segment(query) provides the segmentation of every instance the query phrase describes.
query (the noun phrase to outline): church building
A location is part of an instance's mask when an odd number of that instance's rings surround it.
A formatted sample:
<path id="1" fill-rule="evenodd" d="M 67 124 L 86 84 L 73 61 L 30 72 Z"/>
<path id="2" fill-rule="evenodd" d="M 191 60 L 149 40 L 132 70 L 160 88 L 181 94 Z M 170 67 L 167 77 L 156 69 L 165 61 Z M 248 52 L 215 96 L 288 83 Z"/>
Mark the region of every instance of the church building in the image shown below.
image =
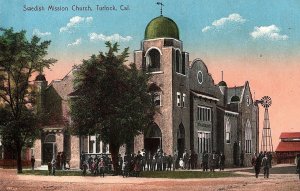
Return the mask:
<path id="1" fill-rule="evenodd" d="M 173 20 L 162 15 L 150 21 L 146 27 L 144 38 L 141 42 L 140 50 L 134 51 L 134 62 L 139 68 L 153 74 L 149 84 L 149 90 L 155 94 L 155 104 L 158 109 L 152 122 L 143 134 L 136 137 L 133 142 L 133 151 L 137 152 L 143 149 L 154 154 L 159 147 L 168 155 L 173 155 L 176 150 L 181 157 L 185 149 L 196 152 L 198 156 L 198 164 L 201 163 L 204 152 L 224 153 L 226 157 L 225 166 L 240 165 L 241 154 L 244 158 L 244 164 L 249 167 L 253 154 L 258 151 L 259 108 L 255 105 L 248 81 L 238 87 L 228 87 L 225 81 L 215 83 L 205 63 L 199 58 L 191 59 L 188 52 L 184 49 L 184 43 L 180 38 L 179 28 Z M 49 123 L 43 127 L 42 136 L 35 142 L 34 153 L 38 165 L 45 165 L 59 152 L 64 152 L 70 162 L 71 168 L 79 168 L 81 153 L 88 155 L 97 155 L 101 153 L 107 153 L 109 145 L 103 143 L 97 135 L 93 135 L 81 137 L 74 136 L 69 133 L 68 129 L 71 124 L 70 107 L 70 102 L 73 95 L 73 76 L 72 71 L 61 80 L 52 81 L 49 85 L 43 75 L 37 76 L 35 83 L 40 89 L 39 101 L 42 109 L 49 114 Z M 126 147 L 122 147 L 120 152 L 124 153 Z"/>

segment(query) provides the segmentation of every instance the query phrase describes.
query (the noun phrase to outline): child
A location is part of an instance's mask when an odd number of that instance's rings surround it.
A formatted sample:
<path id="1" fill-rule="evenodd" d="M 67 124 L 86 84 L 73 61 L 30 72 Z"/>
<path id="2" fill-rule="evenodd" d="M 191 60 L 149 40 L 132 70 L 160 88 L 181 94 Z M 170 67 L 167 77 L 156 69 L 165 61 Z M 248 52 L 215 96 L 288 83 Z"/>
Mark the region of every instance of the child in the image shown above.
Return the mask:
<path id="1" fill-rule="evenodd" d="M 182 158 L 180 158 L 179 163 L 180 168 L 183 169 L 184 169 L 184 162 Z"/>

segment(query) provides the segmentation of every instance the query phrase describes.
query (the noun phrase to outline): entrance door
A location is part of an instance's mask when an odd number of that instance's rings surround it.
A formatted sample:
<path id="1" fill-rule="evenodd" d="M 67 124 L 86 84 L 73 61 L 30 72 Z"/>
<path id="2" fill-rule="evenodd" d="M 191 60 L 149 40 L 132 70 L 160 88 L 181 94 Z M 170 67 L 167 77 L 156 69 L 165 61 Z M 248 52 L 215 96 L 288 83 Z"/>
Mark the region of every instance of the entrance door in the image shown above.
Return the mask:
<path id="1" fill-rule="evenodd" d="M 46 134 L 43 141 L 44 142 L 42 146 L 42 164 L 46 165 L 49 161 L 50 163 L 54 156 L 56 156 L 56 139 L 55 134 Z"/>
<path id="2" fill-rule="evenodd" d="M 50 163 L 53 157 L 53 153 L 56 153 L 55 150 L 56 150 L 56 146 L 55 143 L 44 143 L 43 146 L 43 155 L 42 159 L 43 159 L 42 161 L 44 165 L 48 164 L 49 161 Z"/>
<path id="3" fill-rule="evenodd" d="M 152 155 L 157 152 L 157 149 L 161 146 L 160 141 L 161 143 L 161 139 L 159 138 L 146 138 L 144 141 L 145 146 L 145 150 L 149 152 Z"/>
<path id="4" fill-rule="evenodd" d="M 152 155 L 157 152 L 158 147 L 159 148 L 162 148 L 162 135 L 161 131 L 159 127 L 156 123 L 152 122 L 154 123 L 150 124 L 145 132 L 144 137 L 144 147 L 146 151 L 151 153 L 151 155 Z"/>
<path id="5" fill-rule="evenodd" d="M 238 154 L 238 150 L 239 148 L 237 142 L 234 142 L 233 149 L 233 155 L 234 165 L 238 165 L 238 157 L 239 159 Z"/>
<path id="6" fill-rule="evenodd" d="M 178 156 L 179 156 L 178 158 L 182 157 L 183 154 L 185 149 L 185 131 L 184 127 L 182 123 L 181 122 L 177 131 L 177 144 Z"/>
<path id="7" fill-rule="evenodd" d="M 178 154 L 179 158 L 181 158 L 184 152 L 185 146 L 185 142 L 184 138 L 181 138 L 177 139 L 177 146 Z"/>

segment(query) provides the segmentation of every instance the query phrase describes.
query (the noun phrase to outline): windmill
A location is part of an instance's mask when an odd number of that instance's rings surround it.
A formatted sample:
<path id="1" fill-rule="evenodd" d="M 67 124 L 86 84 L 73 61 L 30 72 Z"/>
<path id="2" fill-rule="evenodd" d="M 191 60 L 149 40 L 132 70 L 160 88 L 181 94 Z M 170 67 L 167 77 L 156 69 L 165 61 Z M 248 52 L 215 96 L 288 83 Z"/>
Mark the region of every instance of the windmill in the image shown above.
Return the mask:
<path id="1" fill-rule="evenodd" d="M 262 105 L 265 108 L 264 119 L 262 134 L 261 149 L 261 151 L 266 152 L 273 152 L 273 148 L 271 132 L 269 116 L 268 109 L 271 106 L 272 102 L 271 98 L 268 96 L 264 96 L 261 100 L 257 100 L 256 102 L 258 105 L 258 103 Z"/>

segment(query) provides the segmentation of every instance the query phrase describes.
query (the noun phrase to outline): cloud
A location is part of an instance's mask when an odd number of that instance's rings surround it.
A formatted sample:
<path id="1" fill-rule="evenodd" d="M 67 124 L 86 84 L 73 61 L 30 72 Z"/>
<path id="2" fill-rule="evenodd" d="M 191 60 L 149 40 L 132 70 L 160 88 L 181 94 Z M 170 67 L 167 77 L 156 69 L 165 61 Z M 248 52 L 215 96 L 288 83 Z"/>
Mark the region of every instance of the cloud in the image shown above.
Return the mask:
<path id="1" fill-rule="evenodd" d="M 228 16 L 229 17 L 224 17 L 219 19 L 212 22 L 211 26 L 207 26 L 202 29 L 202 32 L 206 32 L 210 30 L 215 28 L 219 28 L 229 23 L 243 23 L 247 20 L 243 18 L 243 17 L 236 13 L 233 13 Z"/>
<path id="2" fill-rule="evenodd" d="M 262 38 L 269 40 L 275 40 L 273 41 L 280 40 L 287 40 L 289 37 L 287 35 L 283 35 L 279 34 L 280 30 L 276 25 L 269 25 L 271 26 L 266 26 L 254 27 L 254 31 L 250 33 L 253 39 L 257 39 Z"/>
<path id="3" fill-rule="evenodd" d="M 202 32 L 206 32 L 212 28 L 209 26 L 207 26 L 203 28 L 202 31 Z"/>
<path id="4" fill-rule="evenodd" d="M 42 37 L 51 35 L 51 32 L 42 32 L 38 29 L 34 29 L 33 31 L 33 35 L 35 35 L 39 37 Z"/>
<path id="5" fill-rule="evenodd" d="M 87 23 L 91 23 L 93 21 L 93 17 L 86 17 L 86 21 Z"/>
<path id="6" fill-rule="evenodd" d="M 107 36 L 103 34 L 91 33 L 89 35 L 90 41 L 94 42 L 99 41 L 116 41 L 114 42 L 129 41 L 133 39 L 131 38 L 133 37 L 129 36 L 124 37 L 118 34 L 114 34 L 110 36 Z"/>
<path id="7" fill-rule="evenodd" d="M 67 22 L 67 25 L 63 27 L 60 28 L 60 32 L 68 32 L 75 27 L 82 23 L 88 23 L 88 24 L 92 22 L 93 21 L 93 17 L 85 17 L 75 16 L 71 18 L 70 19 L 68 24 Z"/>
<path id="8" fill-rule="evenodd" d="M 75 42 L 71 43 L 67 45 L 68 47 L 71 46 L 77 46 L 81 44 L 82 40 L 81 38 L 77 39 L 76 38 Z"/>

